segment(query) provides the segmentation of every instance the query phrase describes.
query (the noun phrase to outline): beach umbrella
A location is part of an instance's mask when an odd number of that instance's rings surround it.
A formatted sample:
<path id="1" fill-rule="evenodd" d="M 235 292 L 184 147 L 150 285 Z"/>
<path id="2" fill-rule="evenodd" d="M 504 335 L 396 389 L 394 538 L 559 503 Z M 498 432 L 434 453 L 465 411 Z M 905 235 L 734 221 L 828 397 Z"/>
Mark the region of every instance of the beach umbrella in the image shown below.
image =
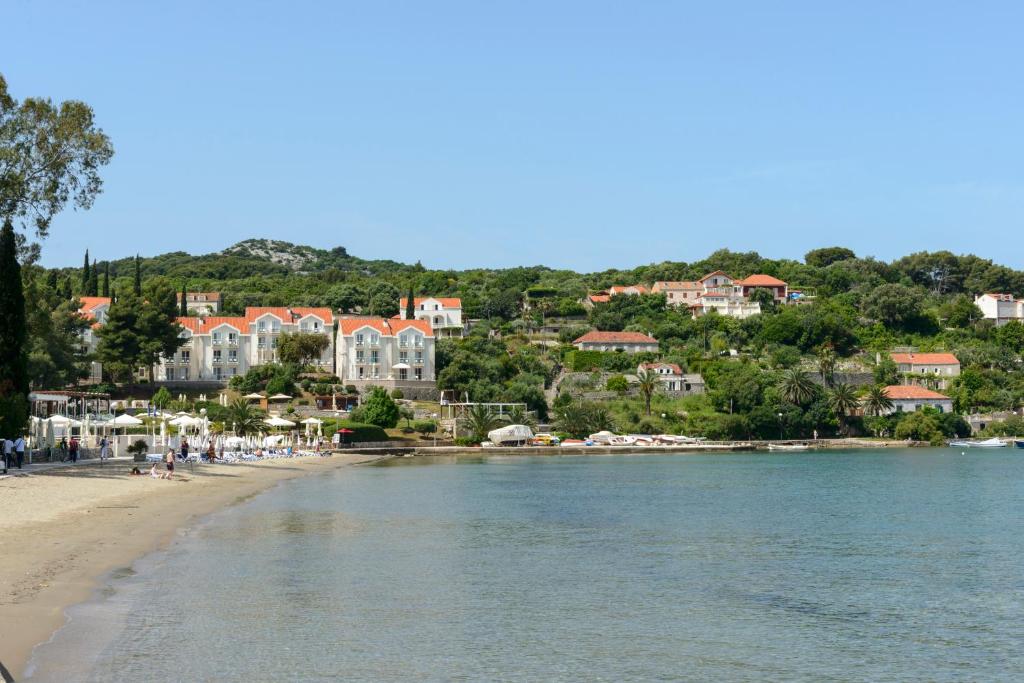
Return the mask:
<path id="1" fill-rule="evenodd" d="M 54 443 L 53 426 L 48 420 L 42 420 L 43 436 L 43 445 L 48 448 L 52 447 Z"/>
<path id="2" fill-rule="evenodd" d="M 127 414 L 123 414 L 116 417 L 108 423 L 112 426 L 119 427 L 138 426 L 142 425 L 143 421 L 133 416 Z"/>
<path id="3" fill-rule="evenodd" d="M 160 442 L 163 446 L 167 444 L 167 419 L 160 420 Z"/>
<path id="4" fill-rule="evenodd" d="M 336 431 L 342 435 L 341 442 L 343 445 L 345 442 L 345 437 L 346 435 L 354 433 L 354 431 L 347 428 L 342 428 Z"/>
<path id="5" fill-rule="evenodd" d="M 293 427 L 296 423 L 277 416 L 272 416 L 264 420 L 264 423 L 270 426 L 275 427 Z"/>
<path id="6" fill-rule="evenodd" d="M 286 401 L 291 399 L 292 397 L 283 393 L 279 393 L 272 396 L 267 400 L 276 401 Z"/>

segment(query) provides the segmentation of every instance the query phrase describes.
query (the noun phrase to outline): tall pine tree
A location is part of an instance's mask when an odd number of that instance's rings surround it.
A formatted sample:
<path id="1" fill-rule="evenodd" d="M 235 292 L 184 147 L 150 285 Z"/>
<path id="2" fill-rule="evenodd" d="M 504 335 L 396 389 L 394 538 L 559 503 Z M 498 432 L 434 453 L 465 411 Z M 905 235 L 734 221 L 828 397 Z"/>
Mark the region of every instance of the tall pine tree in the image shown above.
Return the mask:
<path id="1" fill-rule="evenodd" d="M 89 252 L 87 248 L 85 253 L 82 277 L 81 286 L 82 295 L 88 295 L 88 291 L 90 278 L 90 267 Z"/>
<path id="2" fill-rule="evenodd" d="M 187 283 L 183 282 L 180 296 L 179 305 L 179 315 L 182 317 L 188 317 L 187 296 Z"/>
<path id="3" fill-rule="evenodd" d="M 413 284 L 410 282 L 406 306 L 406 319 L 411 320 L 415 319 L 415 310 L 414 295 Z"/>
<path id="4" fill-rule="evenodd" d="M 99 277 L 97 261 L 94 258 L 89 276 L 89 279 L 87 295 L 94 297 L 98 296 L 99 292 L 98 275 Z"/>
<path id="5" fill-rule="evenodd" d="M 110 265 L 109 261 L 105 263 L 103 282 L 102 287 L 102 297 L 110 297 Z"/>
<path id="6" fill-rule="evenodd" d="M 12 439 L 24 429 L 28 416 L 28 402 L 29 380 L 26 350 L 27 346 L 27 325 L 21 268 L 17 258 L 17 244 L 12 222 L 8 217 L 0 231 L 0 433 Z"/>
<path id="7" fill-rule="evenodd" d="M 138 253 L 135 258 L 134 267 L 134 282 L 133 291 L 136 296 L 141 296 L 142 294 L 141 260 Z"/>

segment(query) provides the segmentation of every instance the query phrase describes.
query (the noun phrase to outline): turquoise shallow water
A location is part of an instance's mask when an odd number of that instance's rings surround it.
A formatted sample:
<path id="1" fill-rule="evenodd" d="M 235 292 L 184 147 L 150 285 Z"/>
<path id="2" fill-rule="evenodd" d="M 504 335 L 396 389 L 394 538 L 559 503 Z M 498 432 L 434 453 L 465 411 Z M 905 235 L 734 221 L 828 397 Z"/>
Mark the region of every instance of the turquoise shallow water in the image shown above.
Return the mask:
<path id="1" fill-rule="evenodd" d="M 848 453 L 517 458 L 428 466 L 421 460 L 388 466 L 348 468 L 291 482 L 214 516 L 164 551 L 138 562 L 134 574 L 114 576 L 96 599 L 71 611 L 71 623 L 35 656 L 33 681 L 507 681 L 1024 680 L 1024 456 L 1011 451 L 961 454 L 951 449 Z"/>

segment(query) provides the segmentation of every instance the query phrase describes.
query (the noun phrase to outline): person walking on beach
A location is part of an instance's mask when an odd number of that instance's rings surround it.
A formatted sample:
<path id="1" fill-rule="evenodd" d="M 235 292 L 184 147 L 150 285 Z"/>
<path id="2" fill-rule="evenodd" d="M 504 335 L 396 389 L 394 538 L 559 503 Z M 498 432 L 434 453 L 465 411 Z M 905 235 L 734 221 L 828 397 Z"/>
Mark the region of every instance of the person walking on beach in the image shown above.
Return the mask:
<path id="1" fill-rule="evenodd" d="M 18 469 L 23 469 L 24 458 L 26 446 L 25 438 L 19 434 L 13 445 L 16 458 L 16 462 Z"/>
<path id="2" fill-rule="evenodd" d="M 105 460 L 109 455 L 109 444 L 107 439 L 104 435 L 100 441 L 100 456 L 101 462 Z"/>
<path id="3" fill-rule="evenodd" d="M 69 446 L 69 451 L 70 459 L 72 463 L 77 463 L 79 447 L 79 443 L 77 437 L 72 436 Z"/>
<path id="4" fill-rule="evenodd" d="M 214 463 L 217 457 L 215 445 L 213 440 L 211 439 L 208 446 L 207 451 L 207 458 L 210 463 Z"/>
<path id="5" fill-rule="evenodd" d="M 68 456 L 68 445 L 66 437 L 62 437 L 59 444 L 59 451 L 61 455 L 61 462 L 66 461 Z"/>
<path id="6" fill-rule="evenodd" d="M 14 450 L 14 442 L 8 438 L 3 441 L 4 467 L 5 471 L 12 466 Z"/>
<path id="7" fill-rule="evenodd" d="M 169 449 L 165 459 L 167 472 L 166 477 L 169 481 L 172 478 L 174 470 L 175 460 L 175 454 L 173 449 Z M 183 445 L 183 452 L 187 454 L 187 447 Z"/>
<path id="8" fill-rule="evenodd" d="M 183 437 L 182 440 L 180 449 L 181 455 L 181 459 L 185 462 L 187 461 L 189 454 L 189 446 L 186 438 Z"/>

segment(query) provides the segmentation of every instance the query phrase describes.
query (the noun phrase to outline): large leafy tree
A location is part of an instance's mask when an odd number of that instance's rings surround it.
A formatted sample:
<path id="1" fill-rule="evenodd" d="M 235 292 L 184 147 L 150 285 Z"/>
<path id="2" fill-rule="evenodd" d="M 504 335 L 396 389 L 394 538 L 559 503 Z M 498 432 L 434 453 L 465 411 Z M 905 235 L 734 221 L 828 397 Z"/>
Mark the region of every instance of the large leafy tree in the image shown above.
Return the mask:
<path id="1" fill-rule="evenodd" d="M 138 297 L 133 292 L 122 296 L 111 305 L 106 323 L 98 330 L 100 341 L 96 355 L 115 379 L 127 382 L 138 368 L 145 368 L 152 381 L 153 366 L 161 356 L 172 355 L 181 343 L 180 328 L 176 321 L 177 306 L 174 288 L 165 279 L 159 278 L 150 282 L 145 298 Z"/>
<path id="2" fill-rule="evenodd" d="M 298 366 L 307 366 L 313 361 L 320 358 L 324 351 L 330 344 L 329 338 L 325 334 L 320 334 L 296 332 L 297 333 L 285 333 L 280 335 L 278 343 L 278 356 L 281 362 Z"/>
<path id="3" fill-rule="evenodd" d="M 866 414 L 873 416 L 879 416 L 887 413 L 893 409 L 893 402 L 887 394 L 884 387 L 880 385 L 874 385 L 868 389 L 863 400 L 863 404 Z"/>
<path id="4" fill-rule="evenodd" d="M 489 406 L 479 404 L 471 407 L 462 418 L 463 428 L 469 432 L 470 437 L 473 441 L 480 442 L 486 439 L 489 432 L 501 426 L 502 422 Z"/>
<path id="5" fill-rule="evenodd" d="M 852 385 L 844 383 L 837 383 L 829 390 L 827 399 L 829 407 L 836 419 L 839 425 L 841 433 L 846 433 L 847 417 L 858 407 L 859 402 L 856 391 Z"/>
<path id="6" fill-rule="evenodd" d="M 397 425 L 400 418 L 400 412 L 396 403 L 382 387 L 374 387 L 369 396 L 358 409 L 359 420 L 383 428 L 393 428 Z"/>
<path id="7" fill-rule="evenodd" d="M 243 399 L 237 399 L 227 406 L 224 417 L 225 426 L 231 425 L 234 432 L 240 436 L 245 436 L 255 434 L 265 429 L 263 413 Z"/>
<path id="8" fill-rule="evenodd" d="M 0 434 L 10 437 L 20 432 L 28 418 L 28 402 L 29 378 L 28 369 L 25 302 L 20 265 L 17 256 L 17 243 L 12 220 L 8 216 L 0 230 Z"/>
<path id="9" fill-rule="evenodd" d="M 27 98 L 20 103 L 9 94 L 6 81 L 0 74 L 0 219 L 10 219 L 25 232 L 32 228 L 38 237 L 45 237 L 54 217 L 70 203 L 80 209 L 88 209 L 103 187 L 99 169 L 110 161 L 114 151 L 110 139 L 95 125 L 92 108 L 80 101 L 67 101 L 57 104 L 45 98 Z"/>

